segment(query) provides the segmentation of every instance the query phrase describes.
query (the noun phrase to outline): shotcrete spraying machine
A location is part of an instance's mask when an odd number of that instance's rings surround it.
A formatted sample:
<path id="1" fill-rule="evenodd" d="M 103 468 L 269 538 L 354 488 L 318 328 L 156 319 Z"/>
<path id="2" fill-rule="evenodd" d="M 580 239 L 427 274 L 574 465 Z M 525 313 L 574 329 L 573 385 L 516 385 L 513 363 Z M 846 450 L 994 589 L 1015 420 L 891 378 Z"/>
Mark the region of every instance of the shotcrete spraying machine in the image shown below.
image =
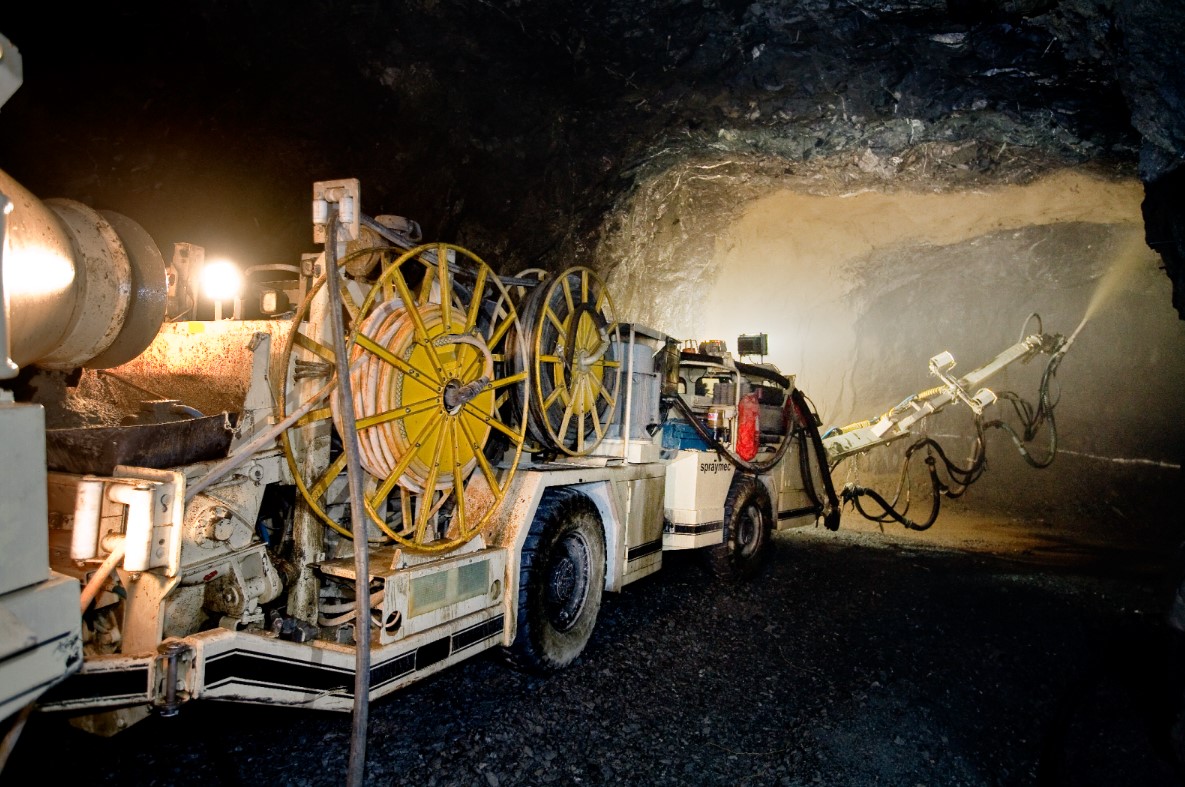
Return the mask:
<path id="1" fill-rule="evenodd" d="M 666 551 L 697 549 L 724 580 L 750 579 L 760 568 L 775 530 L 808 523 L 838 527 L 841 501 L 829 473 L 838 460 L 908 434 L 911 424 L 957 400 L 981 414 L 993 395 L 970 390 L 1007 363 L 1061 350 L 1057 337 L 1031 336 L 976 373 L 954 380 L 946 356 L 931 362 L 942 383 L 874 419 L 821 435 L 818 416 L 793 379 L 770 364 L 735 359 L 722 342 L 683 342 L 621 318 L 598 272 L 582 266 L 501 276 L 475 253 L 447 242 L 423 242 L 417 223 L 399 216 L 364 214 L 358 180 L 318 181 L 312 192 L 313 237 L 322 250 L 289 265 L 258 265 L 224 288 L 229 271 L 191 244 L 177 244 L 168 263 L 147 233 L 129 218 L 66 200 L 41 200 L 0 171 L 4 311 L 0 320 L 0 430 L 6 446 L 0 482 L 0 715 L 11 736 L 29 711 L 66 714 L 79 728 L 112 735 L 150 715 L 171 716 L 190 700 L 229 701 L 347 711 L 489 649 L 500 648 L 512 665 L 545 674 L 578 658 L 593 631 L 602 597 L 659 570 Z M 844 489 L 841 496 L 856 502 L 869 490 Z"/>
<path id="2" fill-rule="evenodd" d="M 22 620 L 23 654 L 43 669 L 5 697 L 6 715 L 35 700 L 40 710 L 68 713 L 85 729 L 112 734 L 153 712 L 169 716 L 189 699 L 230 700 L 345 710 L 353 707 L 359 635 L 370 653 L 368 696 L 373 699 L 495 646 L 519 667 L 548 673 L 576 659 L 591 635 L 602 595 L 659 570 L 664 550 L 707 547 L 720 574 L 740 578 L 755 572 L 776 526 L 838 514 L 813 411 L 790 379 L 768 364 L 746 364 L 710 346 L 686 351 L 662 333 L 620 320 L 603 280 L 588 267 L 502 278 L 474 253 L 449 243 L 419 243 L 415 224 L 399 217 L 363 215 L 357 180 L 322 182 L 314 185 L 314 233 L 325 250 L 251 284 L 251 298 L 233 297 L 225 319 L 197 319 L 207 262 L 201 249 L 180 243 L 168 265 L 140 227 L 124 217 L 56 199 L 42 202 L 5 175 L 0 186 L 8 201 L 4 258 L 10 391 L 4 412 L 19 414 L 4 433 L 23 447 L 6 478 L 4 538 L 29 549 L 4 551 L 27 576 L 5 607 Z M 22 283 L 27 271 L 40 288 L 51 265 L 63 271 L 50 296 Z"/>

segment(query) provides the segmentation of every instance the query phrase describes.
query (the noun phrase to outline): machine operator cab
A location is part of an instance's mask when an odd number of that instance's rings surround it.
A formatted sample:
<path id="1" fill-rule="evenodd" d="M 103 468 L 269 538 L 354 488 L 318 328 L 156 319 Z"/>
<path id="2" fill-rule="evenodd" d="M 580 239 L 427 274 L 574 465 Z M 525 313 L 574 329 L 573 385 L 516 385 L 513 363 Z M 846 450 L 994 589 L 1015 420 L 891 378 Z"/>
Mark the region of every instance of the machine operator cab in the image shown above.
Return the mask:
<path id="1" fill-rule="evenodd" d="M 833 499 L 817 439 L 808 442 L 806 419 L 814 419 L 801 394 L 795 390 L 794 379 L 780 373 L 772 364 L 735 361 L 721 341 L 687 345 L 679 352 L 677 376 L 668 377 L 669 407 L 663 426 L 663 453 L 670 463 L 666 477 L 667 522 L 664 549 L 685 549 L 709 546 L 722 574 L 746 576 L 757 569 L 772 530 L 814 522 Z"/>
<path id="2" fill-rule="evenodd" d="M 794 387 L 794 377 L 784 375 L 771 363 L 750 364 L 734 360 L 723 341 L 686 343 L 680 354 L 677 387 L 678 396 L 708 433 L 697 428 L 684 408 L 678 408 L 668 416 L 664 430 L 664 449 L 692 448 L 698 450 L 718 450 L 721 445 L 735 453 L 741 433 L 740 415 L 752 403 L 757 416 L 752 425 L 746 427 L 746 439 L 752 439 L 752 445 L 747 448 L 742 444 L 742 459 L 750 460 L 762 453 L 773 453 L 790 430 L 792 415 L 788 406 L 790 393 Z"/>

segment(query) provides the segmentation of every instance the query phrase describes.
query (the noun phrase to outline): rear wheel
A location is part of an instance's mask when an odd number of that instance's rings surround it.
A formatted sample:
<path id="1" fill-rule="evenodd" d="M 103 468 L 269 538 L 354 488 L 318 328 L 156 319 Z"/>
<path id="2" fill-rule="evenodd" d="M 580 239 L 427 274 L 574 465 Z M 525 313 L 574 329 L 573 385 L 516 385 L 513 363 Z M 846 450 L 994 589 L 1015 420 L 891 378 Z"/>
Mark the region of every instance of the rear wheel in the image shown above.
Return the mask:
<path id="1" fill-rule="evenodd" d="M 529 671 L 546 674 L 567 666 L 580 655 L 590 638 L 595 625 L 603 593 L 605 570 L 605 545 L 601 519 L 595 505 L 584 495 L 569 489 L 552 489 L 544 494 L 523 548 L 520 572 L 516 639 L 507 654 L 513 664 Z"/>
<path id="2" fill-rule="evenodd" d="M 771 544 L 772 522 L 771 506 L 768 492 L 760 480 L 751 476 L 737 476 L 726 499 L 724 515 L 724 542 L 711 548 L 708 553 L 710 567 L 719 578 L 731 581 L 742 581 L 750 579 L 758 574 L 767 560 Z"/>

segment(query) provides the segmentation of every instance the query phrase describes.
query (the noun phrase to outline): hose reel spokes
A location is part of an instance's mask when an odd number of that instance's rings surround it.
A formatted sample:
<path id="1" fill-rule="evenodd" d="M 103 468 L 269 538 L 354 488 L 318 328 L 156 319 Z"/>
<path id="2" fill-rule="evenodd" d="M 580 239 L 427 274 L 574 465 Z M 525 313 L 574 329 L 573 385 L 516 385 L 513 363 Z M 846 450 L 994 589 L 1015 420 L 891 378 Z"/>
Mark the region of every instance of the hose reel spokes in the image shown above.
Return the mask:
<path id="1" fill-rule="evenodd" d="M 313 511 L 332 528 L 350 533 L 329 514 L 346 474 L 344 452 L 335 456 L 326 439 L 330 422 L 339 435 L 347 428 L 356 429 L 366 489 L 365 509 L 372 523 L 394 542 L 417 551 L 442 551 L 458 547 L 478 533 L 505 495 L 525 440 L 526 422 L 508 417 L 507 400 L 527 397 L 527 370 L 514 370 L 507 356 L 520 354 L 510 346 L 519 341 L 518 313 L 503 283 L 478 256 L 456 245 L 437 243 L 415 247 L 388 263 L 357 310 L 347 339 L 355 422 L 344 424 L 335 396 L 298 428 L 306 430 L 300 441 L 283 437 L 296 484 Z M 283 360 L 286 370 L 301 362 L 325 359 L 322 323 L 310 306 L 324 278 L 320 279 L 296 315 Z M 315 450 L 318 424 L 322 432 L 320 450 Z"/>
<path id="2" fill-rule="evenodd" d="M 536 286 L 522 303 L 523 321 L 531 332 L 529 357 L 518 359 L 517 368 L 530 372 L 532 380 L 528 422 L 531 436 L 545 448 L 573 456 L 588 455 L 603 441 L 614 418 L 621 383 L 620 328 L 615 309 L 604 282 L 589 268 L 577 266 L 568 269 Z"/>

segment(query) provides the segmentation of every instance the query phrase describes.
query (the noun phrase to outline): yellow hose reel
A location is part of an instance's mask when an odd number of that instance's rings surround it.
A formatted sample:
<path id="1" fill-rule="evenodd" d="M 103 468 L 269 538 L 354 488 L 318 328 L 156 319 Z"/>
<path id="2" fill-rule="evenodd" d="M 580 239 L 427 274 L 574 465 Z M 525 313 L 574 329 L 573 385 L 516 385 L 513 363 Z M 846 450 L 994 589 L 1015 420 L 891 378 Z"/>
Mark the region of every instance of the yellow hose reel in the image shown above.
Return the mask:
<path id="1" fill-rule="evenodd" d="M 360 305 L 355 308 L 346 288 L 342 304 L 328 305 L 322 295 L 324 276 L 315 283 L 296 314 L 280 360 L 284 374 L 276 374 L 279 411 L 294 409 L 302 386 L 316 390 L 335 372 L 324 309 L 345 307 L 352 317 L 347 347 L 359 445 L 368 518 L 387 538 L 415 552 L 442 552 L 458 547 L 478 533 L 506 495 L 526 438 L 526 420 L 508 418 L 508 400 L 526 401 L 529 372 L 514 369 L 509 357 L 523 355 L 518 311 L 511 294 L 487 265 L 473 253 L 453 244 L 436 243 L 417 246 L 389 262 Z M 295 483 L 312 511 L 327 525 L 352 538 L 352 528 L 344 527 L 327 511 L 346 499 L 346 453 L 333 445 L 333 429 L 345 434 L 335 388 L 328 400 L 281 437 Z"/>
<path id="2" fill-rule="evenodd" d="M 621 384 L 620 327 L 614 306 L 604 283 L 594 271 L 585 267 L 575 266 L 544 280 L 525 297 L 521 306 L 522 321 L 529 334 L 529 355 L 515 358 L 515 372 L 528 372 L 531 380 L 528 426 L 529 433 L 544 449 L 573 456 L 588 455 L 600 444 L 614 418 Z"/>

